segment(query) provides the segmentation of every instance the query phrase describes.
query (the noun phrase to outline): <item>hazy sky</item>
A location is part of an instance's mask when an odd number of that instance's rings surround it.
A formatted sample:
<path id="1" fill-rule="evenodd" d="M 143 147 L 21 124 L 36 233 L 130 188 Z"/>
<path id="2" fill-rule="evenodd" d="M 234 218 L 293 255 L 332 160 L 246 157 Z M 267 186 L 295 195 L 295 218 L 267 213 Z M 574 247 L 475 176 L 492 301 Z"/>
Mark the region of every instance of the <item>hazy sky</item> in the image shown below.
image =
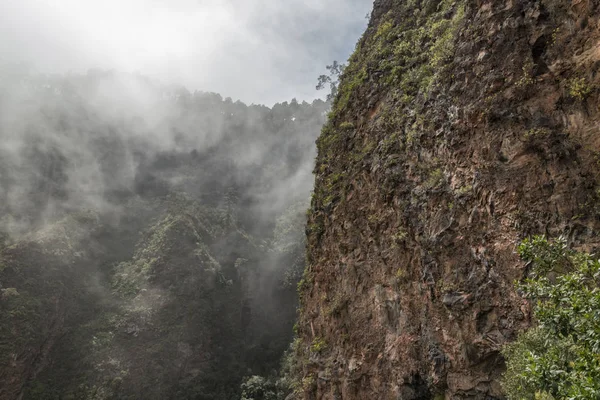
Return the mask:
<path id="1" fill-rule="evenodd" d="M 0 62 L 25 62 L 41 72 L 84 72 L 90 68 L 112 68 L 128 72 L 137 71 L 167 83 L 181 83 L 191 89 L 214 91 L 248 103 L 272 103 L 296 98 L 309 100 L 324 94 L 315 92 L 317 78 L 331 60 L 346 60 L 367 23 L 365 16 L 371 9 L 373 0 L 92 0 L 0 0 Z"/>

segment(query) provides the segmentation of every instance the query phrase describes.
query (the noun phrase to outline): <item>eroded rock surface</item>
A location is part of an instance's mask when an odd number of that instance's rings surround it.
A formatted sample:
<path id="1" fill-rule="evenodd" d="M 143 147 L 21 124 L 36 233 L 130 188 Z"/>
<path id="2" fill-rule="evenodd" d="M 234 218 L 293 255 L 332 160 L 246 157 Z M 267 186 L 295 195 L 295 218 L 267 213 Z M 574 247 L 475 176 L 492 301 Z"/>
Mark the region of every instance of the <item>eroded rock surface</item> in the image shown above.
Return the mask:
<path id="1" fill-rule="evenodd" d="M 530 308 L 514 290 L 513 282 L 527 272 L 514 251 L 519 240 L 531 234 L 565 235 L 574 246 L 596 251 L 599 225 L 598 159 L 600 149 L 598 91 L 600 59 L 599 3 L 591 1 L 405 1 L 377 0 L 369 26 L 343 76 L 333 112 L 319 139 L 315 189 L 308 226 L 308 267 L 302 287 L 298 357 L 303 370 L 302 397 L 308 399 L 503 399 L 499 379 L 504 369 L 500 348 L 531 324 Z"/>

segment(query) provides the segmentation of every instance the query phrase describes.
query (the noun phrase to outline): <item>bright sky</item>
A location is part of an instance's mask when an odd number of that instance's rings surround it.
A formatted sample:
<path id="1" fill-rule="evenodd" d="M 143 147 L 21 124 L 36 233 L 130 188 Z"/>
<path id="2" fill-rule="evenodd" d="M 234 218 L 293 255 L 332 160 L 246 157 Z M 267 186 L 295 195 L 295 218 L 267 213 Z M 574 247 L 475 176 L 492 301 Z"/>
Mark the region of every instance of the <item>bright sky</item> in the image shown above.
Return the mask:
<path id="1" fill-rule="evenodd" d="M 309 100 L 325 95 L 315 91 L 317 77 L 325 71 L 325 66 L 334 60 L 346 61 L 367 23 L 365 16 L 371 9 L 373 0 L 89 0 L 1 0 L 0 5 L 0 62 L 25 62 L 41 72 L 84 72 L 91 68 L 116 69 L 127 72 L 139 72 L 167 83 L 183 84 L 191 90 L 214 91 L 248 103 L 264 103 L 268 105 L 295 97 L 300 100 Z"/>

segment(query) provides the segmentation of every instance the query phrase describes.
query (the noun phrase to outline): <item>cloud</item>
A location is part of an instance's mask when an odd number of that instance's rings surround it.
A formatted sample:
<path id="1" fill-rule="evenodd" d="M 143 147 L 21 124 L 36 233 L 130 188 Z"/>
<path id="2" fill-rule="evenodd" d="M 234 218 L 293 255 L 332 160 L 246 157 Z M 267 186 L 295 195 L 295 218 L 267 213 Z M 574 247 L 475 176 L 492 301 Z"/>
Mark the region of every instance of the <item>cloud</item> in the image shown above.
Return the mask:
<path id="1" fill-rule="evenodd" d="M 285 2 L 273 0 L 111 0 L 63 0 L 56 2 L 45 0 L 23 0 L 0 3 L 0 53 L 5 62 L 24 62 L 45 73 L 83 72 L 90 68 L 112 68 L 127 72 L 137 71 L 167 83 L 178 83 L 194 89 L 218 92 L 248 102 L 271 104 L 295 97 L 309 100 L 322 95 L 314 91 L 315 79 L 333 59 L 346 60 L 366 23 L 364 16 L 372 7 L 371 0 L 289 0 Z"/>

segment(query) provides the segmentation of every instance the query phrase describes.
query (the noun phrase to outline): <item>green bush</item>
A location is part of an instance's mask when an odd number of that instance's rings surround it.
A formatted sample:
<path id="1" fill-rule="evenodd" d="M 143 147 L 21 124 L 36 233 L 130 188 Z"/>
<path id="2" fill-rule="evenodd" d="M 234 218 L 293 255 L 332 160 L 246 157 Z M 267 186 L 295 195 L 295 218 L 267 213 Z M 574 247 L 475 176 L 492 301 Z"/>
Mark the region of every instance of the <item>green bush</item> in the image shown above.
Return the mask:
<path id="1" fill-rule="evenodd" d="M 516 342 L 505 347 L 504 354 L 507 360 L 507 371 L 504 378 L 503 387 L 509 400 L 590 399 L 600 398 L 600 281 L 600 262 L 588 254 L 576 252 L 570 249 L 563 238 L 551 242 L 540 236 L 525 240 L 519 247 L 519 254 L 532 268 L 530 277 L 518 286 L 526 297 L 535 302 L 533 310 L 538 326 L 521 335 Z"/>
<path id="2" fill-rule="evenodd" d="M 278 400 L 277 389 L 276 385 L 270 380 L 260 376 L 252 376 L 245 381 L 241 386 L 242 392 L 242 400 Z"/>
<path id="3" fill-rule="evenodd" d="M 586 99 L 592 91 L 592 88 L 588 84 L 584 78 L 573 78 L 569 83 L 569 92 L 570 96 L 580 101 Z"/>
<path id="4" fill-rule="evenodd" d="M 320 337 L 315 337 L 312 342 L 311 345 L 311 351 L 315 353 L 320 353 L 326 349 L 327 349 L 327 344 L 324 338 Z"/>

